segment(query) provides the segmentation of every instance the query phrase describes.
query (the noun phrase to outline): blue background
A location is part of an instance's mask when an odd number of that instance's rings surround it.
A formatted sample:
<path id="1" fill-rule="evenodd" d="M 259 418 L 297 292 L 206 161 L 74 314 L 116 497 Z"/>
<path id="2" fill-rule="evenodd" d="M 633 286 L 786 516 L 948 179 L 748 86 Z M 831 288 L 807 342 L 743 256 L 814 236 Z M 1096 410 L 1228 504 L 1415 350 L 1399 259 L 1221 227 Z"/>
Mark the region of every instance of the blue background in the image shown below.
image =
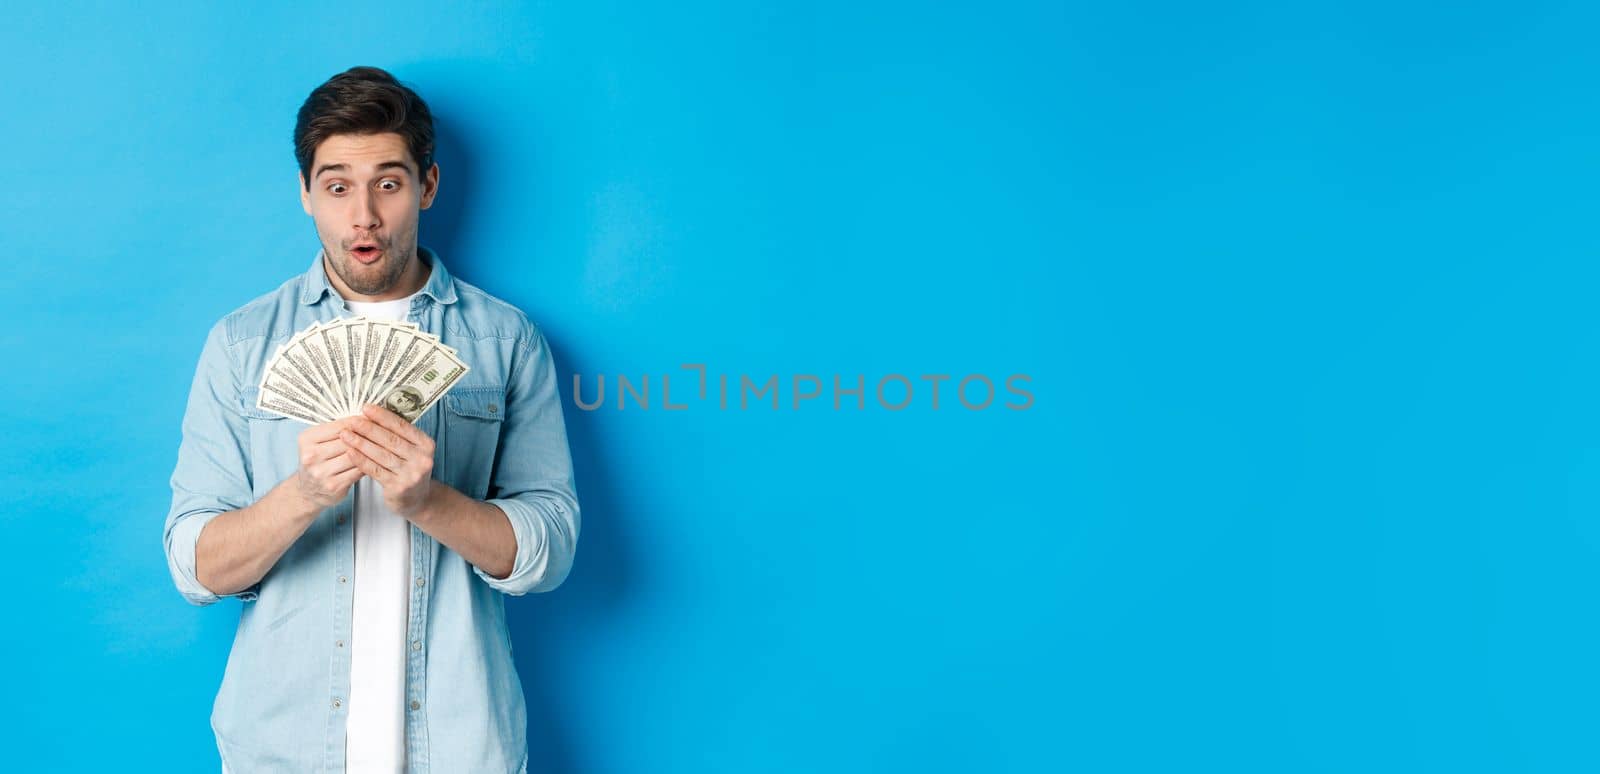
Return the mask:
<path id="1" fill-rule="evenodd" d="M 1106 4 L 612 3 L 519 6 L 393 2 L 215 12 L 210 6 L 31 4 L 0 16 L 0 222 L 4 235 L 0 444 L 5 769 L 216 771 L 209 719 L 240 603 L 188 607 L 170 584 L 160 542 L 186 391 L 209 324 L 309 265 L 318 243 L 297 199 L 291 132 L 299 102 L 325 78 L 356 63 L 386 67 L 428 99 L 438 119 L 442 192 L 421 233 L 459 275 L 524 308 L 549 336 L 559 367 L 584 517 L 576 569 L 557 592 L 507 600 L 539 772 L 831 771 L 1340 772 L 1580 771 L 1598 768 L 1600 423 L 1595 213 L 1600 140 L 1594 12 L 1578 4 Z M 577 410 L 571 376 L 666 374 L 691 361 L 728 375 L 1031 375 L 1030 409 L 971 411 L 921 392 L 906 410 L 833 410 L 826 399 L 783 409 Z"/>

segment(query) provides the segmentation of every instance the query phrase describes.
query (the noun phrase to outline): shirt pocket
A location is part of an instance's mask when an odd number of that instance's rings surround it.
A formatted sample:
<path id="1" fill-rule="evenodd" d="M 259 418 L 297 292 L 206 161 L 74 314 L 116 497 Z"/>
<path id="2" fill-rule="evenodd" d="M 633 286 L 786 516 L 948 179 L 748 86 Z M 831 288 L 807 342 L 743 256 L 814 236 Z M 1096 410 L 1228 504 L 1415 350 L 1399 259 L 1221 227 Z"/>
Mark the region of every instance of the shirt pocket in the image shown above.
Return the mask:
<path id="1" fill-rule="evenodd" d="M 259 387 L 244 387 L 240 394 L 239 413 L 245 418 L 249 437 L 243 440 L 248 446 L 250 475 L 254 497 L 258 500 L 298 467 L 298 435 L 309 425 L 256 407 Z"/>
<path id="2" fill-rule="evenodd" d="M 505 418 L 504 386 L 490 386 L 453 389 L 443 397 L 444 411 L 443 442 L 436 444 L 435 468 L 437 477 L 474 499 L 487 499 Z"/>

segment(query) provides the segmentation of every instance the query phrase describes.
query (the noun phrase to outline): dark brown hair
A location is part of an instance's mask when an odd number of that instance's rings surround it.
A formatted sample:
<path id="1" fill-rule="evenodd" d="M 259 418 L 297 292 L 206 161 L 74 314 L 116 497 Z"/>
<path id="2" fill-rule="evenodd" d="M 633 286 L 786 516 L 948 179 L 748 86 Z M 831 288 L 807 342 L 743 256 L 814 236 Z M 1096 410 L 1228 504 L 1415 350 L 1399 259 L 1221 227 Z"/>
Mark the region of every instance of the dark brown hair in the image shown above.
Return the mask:
<path id="1" fill-rule="evenodd" d="M 419 174 L 424 176 L 433 163 L 434 137 L 431 114 L 427 105 L 418 95 L 395 79 L 390 73 L 376 67 L 356 66 L 336 75 L 312 91 L 299 110 L 294 132 L 295 154 L 308 191 L 312 175 L 311 168 L 316 148 L 330 136 L 338 134 L 371 134 L 393 132 L 403 136 Z"/>

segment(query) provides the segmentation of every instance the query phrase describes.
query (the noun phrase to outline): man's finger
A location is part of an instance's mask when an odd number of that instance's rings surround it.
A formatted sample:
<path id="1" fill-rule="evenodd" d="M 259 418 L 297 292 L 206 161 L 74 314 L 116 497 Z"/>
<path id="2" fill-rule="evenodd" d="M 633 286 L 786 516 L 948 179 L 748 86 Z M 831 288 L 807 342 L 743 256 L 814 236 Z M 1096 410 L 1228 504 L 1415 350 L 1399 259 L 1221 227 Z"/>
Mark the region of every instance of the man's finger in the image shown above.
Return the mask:
<path id="1" fill-rule="evenodd" d="M 388 449 L 358 434 L 354 430 L 347 431 L 341 436 L 349 447 L 364 456 L 392 471 L 399 471 L 404 466 L 404 459 L 400 457 Z"/>
<path id="2" fill-rule="evenodd" d="M 335 490 L 341 490 L 348 486 L 352 485 L 364 475 L 363 471 L 357 466 L 352 465 L 350 469 L 333 477 L 330 481 L 331 487 Z"/>
<path id="3" fill-rule="evenodd" d="M 415 453 L 413 444 L 408 440 L 399 436 L 375 422 L 358 416 L 348 427 L 349 431 L 376 444 L 402 460 L 410 457 Z"/>
<path id="4" fill-rule="evenodd" d="M 354 467 L 355 463 L 347 448 L 337 456 L 321 462 L 314 466 L 315 474 L 324 477 L 329 477 L 343 473 Z"/>
<path id="5" fill-rule="evenodd" d="M 394 480 L 393 473 L 357 450 L 353 448 L 349 453 L 356 466 L 365 474 L 373 478 L 386 487 Z"/>
<path id="6" fill-rule="evenodd" d="M 363 415 L 385 428 L 415 444 L 420 445 L 427 436 L 418 428 L 390 410 L 374 404 L 368 404 L 362 408 Z"/>
<path id="7" fill-rule="evenodd" d="M 313 426 L 301 432 L 301 438 L 318 443 L 334 438 L 348 425 L 348 417 Z"/>
<path id="8" fill-rule="evenodd" d="M 311 447 L 310 455 L 313 462 L 320 462 L 337 456 L 345 451 L 349 447 L 342 438 L 337 437 L 318 443 Z"/>

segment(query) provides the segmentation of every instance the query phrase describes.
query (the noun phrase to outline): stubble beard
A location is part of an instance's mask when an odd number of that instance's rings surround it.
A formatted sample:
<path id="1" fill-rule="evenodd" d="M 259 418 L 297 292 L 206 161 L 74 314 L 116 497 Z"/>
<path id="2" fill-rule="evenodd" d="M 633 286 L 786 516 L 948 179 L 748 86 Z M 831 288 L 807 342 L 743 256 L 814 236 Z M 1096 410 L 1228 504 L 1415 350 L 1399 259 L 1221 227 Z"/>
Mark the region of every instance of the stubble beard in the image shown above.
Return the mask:
<path id="1" fill-rule="evenodd" d="M 390 242 L 383 245 L 386 249 L 381 262 L 375 266 L 362 266 L 345 250 L 330 251 L 324 246 L 324 253 L 332 258 L 330 262 L 335 272 L 348 288 L 361 295 L 372 296 L 384 294 L 395 287 L 414 258 L 415 250 L 409 250 L 402 254 L 395 254 Z"/>

